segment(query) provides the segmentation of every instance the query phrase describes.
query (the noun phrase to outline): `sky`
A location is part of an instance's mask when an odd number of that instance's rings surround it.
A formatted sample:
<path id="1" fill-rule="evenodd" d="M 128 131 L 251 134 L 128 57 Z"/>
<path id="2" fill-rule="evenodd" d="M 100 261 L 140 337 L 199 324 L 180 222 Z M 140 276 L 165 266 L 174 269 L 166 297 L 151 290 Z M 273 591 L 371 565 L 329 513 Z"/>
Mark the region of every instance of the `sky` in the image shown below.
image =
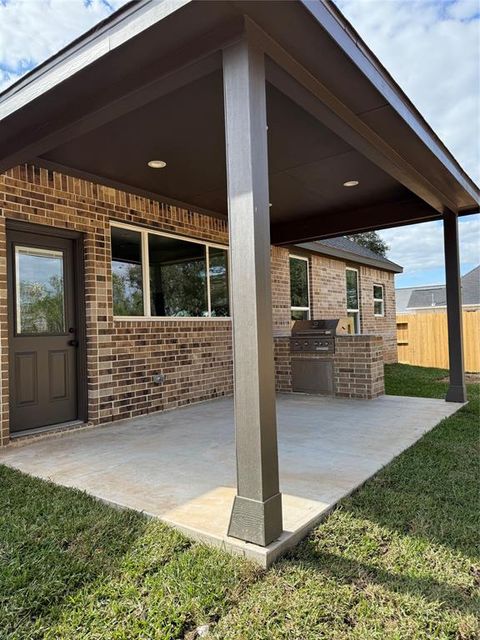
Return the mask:
<path id="1" fill-rule="evenodd" d="M 466 171 L 479 184 L 480 178 L 480 0 L 336 0 L 337 5 L 388 70 Z M 0 0 L 0 91 L 126 2 L 126 0 Z M 397 286 L 444 283 L 444 271 L 442 227 L 440 221 L 383 231 L 381 235 L 390 245 L 388 257 L 404 267 L 404 274 L 397 276 Z M 461 270 L 464 274 L 480 262 L 480 215 L 463 217 L 460 222 Z"/>

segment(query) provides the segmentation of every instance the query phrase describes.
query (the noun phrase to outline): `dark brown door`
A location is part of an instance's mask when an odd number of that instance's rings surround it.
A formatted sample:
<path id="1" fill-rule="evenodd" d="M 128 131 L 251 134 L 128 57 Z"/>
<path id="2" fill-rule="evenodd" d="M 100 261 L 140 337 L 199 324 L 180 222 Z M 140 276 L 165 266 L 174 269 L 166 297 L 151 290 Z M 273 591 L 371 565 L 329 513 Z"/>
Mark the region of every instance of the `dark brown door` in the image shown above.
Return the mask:
<path id="1" fill-rule="evenodd" d="M 78 418 L 77 350 L 78 346 L 78 328 L 75 303 L 74 246 L 71 239 L 11 230 L 8 234 L 9 275 L 10 413 L 10 430 L 16 432 L 71 421 Z"/>

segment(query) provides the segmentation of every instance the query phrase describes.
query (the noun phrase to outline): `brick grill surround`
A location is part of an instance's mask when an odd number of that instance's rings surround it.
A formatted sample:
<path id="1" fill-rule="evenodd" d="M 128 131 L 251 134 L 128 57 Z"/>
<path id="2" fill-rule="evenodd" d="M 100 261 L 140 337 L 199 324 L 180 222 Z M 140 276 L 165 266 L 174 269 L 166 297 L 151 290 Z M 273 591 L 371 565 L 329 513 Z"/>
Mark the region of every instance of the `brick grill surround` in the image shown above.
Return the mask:
<path id="1" fill-rule="evenodd" d="M 309 359 L 316 358 L 324 360 L 333 360 L 333 370 L 335 390 L 335 396 L 340 397 L 364 399 L 372 399 L 384 394 L 384 374 L 383 341 L 381 336 L 361 335 L 336 336 L 335 356 L 329 356 L 298 352 L 294 354 L 295 359 Z M 275 362 L 277 389 L 282 392 L 288 392 L 292 391 L 290 346 L 288 337 L 275 337 Z"/>
<path id="2" fill-rule="evenodd" d="M 356 336 L 339 336 L 336 340 L 336 348 L 334 372 L 336 395 L 338 397 L 372 399 L 384 393 L 384 377 L 383 340 L 381 336 L 363 335 Z"/>
<path id="3" fill-rule="evenodd" d="M 0 419 L 0 445 L 9 441 L 9 409 L 7 298 L 6 218 L 77 231 L 83 234 L 84 242 L 88 408 L 88 421 L 95 424 L 175 407 L 232 393 L 232 364 L 231 323 L 229 319 L 114 319 L 112 314 L 110 221 L 118 221 L 226 245 L 228 241 L 228 229 L 225 221 L 94 183 L 29 165 L 21 165 L 0 175 L 0 352 L 1 374 Z M 288 337 L 290 333 L 290 301 L 289 248 L 271 247 L 274 348 L 277 390 L 291 391 L 291 381 Z M 393 274 L 361 267 L 360 283 L 367 302 L 362 303 L 362 325 L 369 331 L 386 336 L 386 361 L 396 361 Z M 338 317 L 346 314 L 345 262 L 312 254 L 310 261 L 311 296 L 313 317 Z M 356 353 L 351 371 L 344 371 L 337 381 L 342 393 L 349 394 L 348 388 L 373 396 L 382 386 L 372 381 L 363 382 L 363 364 L 382 355 L 382 340 L 367 336 L 354 337 Z M 373 282 L 385 283 L 387 313 L 385 318 L 375 319 L 368 306 Z M 159 372 L 165 374 L 165 384 L 158 386 L 153 383 L 152 375 Z"/>

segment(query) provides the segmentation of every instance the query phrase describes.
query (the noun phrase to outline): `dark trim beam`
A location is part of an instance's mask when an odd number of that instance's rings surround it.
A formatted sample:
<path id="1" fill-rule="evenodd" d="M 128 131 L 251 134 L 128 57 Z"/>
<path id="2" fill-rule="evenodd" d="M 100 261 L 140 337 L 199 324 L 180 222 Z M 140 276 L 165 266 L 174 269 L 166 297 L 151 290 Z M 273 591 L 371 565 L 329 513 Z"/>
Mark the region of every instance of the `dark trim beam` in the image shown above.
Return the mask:
<path id="1" fill-rule="evenodd" d="M 266 547 L 282 534 L 282 502 L 279 487 L 274 362 L 273 349 L 269 219 L 267 131 L 264 55 L 245 39 L 224 50 L 223 57 L 227 174 L 230 252 L 231 296 L 233 312 L 234 398 L 237 471 L 237 493 L 232 510 L 228 532 L 230 536 Z"/>
<path id="2" fill-rule="evenodd" d="M 435 210 L 419 199 L 410 199 L 402 202 L 386 203 L 335 214 L 320 214 L 291 222 L 272 224 L 271 233 L 272 244 L 281 245 L 295 244 L 373 230 L 377 230 L 428 221 L 441 219 L 441 215 Z"/>
<path id="3" fill-rule="evenodd" d="M 463 344 L 463 320 L 460 265 L 458 227 L 458 217 L 454 212 L 448 211 L 444 216 L 444 244 L 446 280 L 447 314 L 450 382 L 446 397 L 447 402 L 466 402 L 467 398 L 465 382 Z"/>

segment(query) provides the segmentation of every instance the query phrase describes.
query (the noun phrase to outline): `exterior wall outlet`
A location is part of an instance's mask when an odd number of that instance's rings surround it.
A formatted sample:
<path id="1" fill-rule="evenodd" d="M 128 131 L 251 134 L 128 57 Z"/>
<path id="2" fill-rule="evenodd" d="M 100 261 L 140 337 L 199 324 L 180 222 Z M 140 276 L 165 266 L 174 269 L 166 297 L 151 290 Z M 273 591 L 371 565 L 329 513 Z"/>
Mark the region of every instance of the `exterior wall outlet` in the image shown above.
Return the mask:
<path id="1" fill-rule="evenodd" d="M 165 377 L 162 373 L 156 373 L 158 374 L 154 374 L 152 378 L 154 384 L 155 384 L 159 385 L 164 383 Z"/>

